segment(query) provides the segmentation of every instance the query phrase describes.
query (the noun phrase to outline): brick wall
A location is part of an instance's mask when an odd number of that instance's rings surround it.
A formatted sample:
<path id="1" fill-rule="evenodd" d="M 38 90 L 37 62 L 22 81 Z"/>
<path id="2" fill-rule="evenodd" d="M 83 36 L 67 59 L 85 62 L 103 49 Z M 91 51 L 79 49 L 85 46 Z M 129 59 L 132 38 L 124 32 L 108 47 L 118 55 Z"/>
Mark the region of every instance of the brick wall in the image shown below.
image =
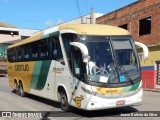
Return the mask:
<path id="1" fill-rule="evenodd" d="M 129 25 L 128 26 L 128 31 L 132 34 L 133 38 L 137 41 L 139 41 L 147 45 L 155 45 L 160 43 L 160 1 L 158 0 L 140 0 L 136 2 L 124 7 L 112 12 L 102 16 L 102 17 L 97 18 L 96 23 L 99 24 L 106 24 L 110 25 L 119 26 L 125 24 Z M 149 34 L 139 36 L 139 20 L 151 16 L 151 33 Z"/>

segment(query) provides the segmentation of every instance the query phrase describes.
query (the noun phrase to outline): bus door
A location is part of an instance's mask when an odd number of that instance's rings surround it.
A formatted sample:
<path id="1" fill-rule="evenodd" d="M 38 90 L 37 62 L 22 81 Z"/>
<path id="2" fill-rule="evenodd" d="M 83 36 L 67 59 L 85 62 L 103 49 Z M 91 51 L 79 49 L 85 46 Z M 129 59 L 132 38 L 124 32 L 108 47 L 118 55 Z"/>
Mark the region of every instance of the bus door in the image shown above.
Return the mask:
<path id="1" fill-rule="evenodd" d="M 85 65 L 82 60 L 82 54 L 79 48 L 75 46 L 72 46 L 71 59 L 71 66 L 70 66 L 73 77 L 73 89 L 72 91 L 75 95 L 76 93 L 76 88 L 78 91 L 80 81 L 84 81 L 84 73 Z"/>
<path id="2" fill-rule="evenodd" d="M 66 65 L 68 69 L 68 72 L 67 70 L 69 77 L 69 84 L 70 84 L 68 89 L 71 89 L 69 90 L 70 92 L 68 93 L 74 93 L 76 92 L 76 88 L 78 88 L 79 82 L 81 80 L 84 78 L 83 71 L 83 66 L 85 69 L 85 66 L 82 60 L 82 54 L 79 48 L 75 46 L 73 46 L 69 43 L 73 42 L 77 42 L 78 41 L 74 38 L 77 38 L 77 35 L 69 33 L 66 33 L 62 35 L 62 38 L 65 50 L 66 55 L 66 59 L 67 61 L 65 62 L 69 64 L 66 64 Z"/>

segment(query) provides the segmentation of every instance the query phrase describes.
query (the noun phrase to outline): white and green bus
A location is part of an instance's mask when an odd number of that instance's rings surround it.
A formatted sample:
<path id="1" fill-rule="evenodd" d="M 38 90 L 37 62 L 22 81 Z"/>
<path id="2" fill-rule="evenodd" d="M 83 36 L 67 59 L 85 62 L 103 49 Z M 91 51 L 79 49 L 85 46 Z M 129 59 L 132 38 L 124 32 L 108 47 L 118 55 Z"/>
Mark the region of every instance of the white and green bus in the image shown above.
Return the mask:
<path id="1" fill-rule="evenodd" d="M 129 32 L 123 29 L 114 26 L 90 24 L 79 24 L 75 25 L 62 25 L 47 29 L 27 39 L 15 44 L 9 46 L 7 50 L 8 62 L 8 66 L 9 86 L 16 90 L 16 93 L 23 96 L 27 93 L 46 98 L 52 100 L 61 102 L 61 106 L 64 111 L 69 111 L 72 106 L 82 109 L 89 110 L 94 110 L 111 108 L 132 105 L 141 102 L 143 97 L 143 92 L 138 55 L 135 47 L 135 43 Z M 144 58 L 146 59 L 148 55 L 148 49 L 142 43 L 136 42 L 136 44 L 142 47 L 144 51 Z"/>

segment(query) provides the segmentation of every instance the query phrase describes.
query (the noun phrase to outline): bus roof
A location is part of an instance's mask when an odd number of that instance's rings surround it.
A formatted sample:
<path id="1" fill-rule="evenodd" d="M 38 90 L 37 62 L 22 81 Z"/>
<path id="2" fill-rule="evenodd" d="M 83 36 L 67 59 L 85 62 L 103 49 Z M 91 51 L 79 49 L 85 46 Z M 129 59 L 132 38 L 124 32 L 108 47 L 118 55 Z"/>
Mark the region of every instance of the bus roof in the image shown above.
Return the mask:
<path id="1" fill-rule="evenodd" d="M 71 25 L 61 25 L 59 28 L 59 30 L 70 29 L 76 31 L 78 35 L 79 34 L 94 35 L 129 35 L 129 32 L 127 30 L 117 27 L 108 25 L 94 24 L 73 24 Z"/>
<path id="2" fill-rule="evenodd" d="M 70 25 L 61 25 L 47 29 L 43 31 L 42 31 L 35 35 L 20 42 L 9 46 L 8 48 L 16 47 L 17 46 L 28 43 L 39 40 L 52 33 L 65 30 L 66 33 L 70 31 L 70 30 L 75 32 L 74 33 L 80 34 L 91 35 L 104 35 L 108 36 L 115 35 L 130 35 L 130 34 L 127 30 L 117 27 L 108 25 L 94 24 L 74 24 Z"/>

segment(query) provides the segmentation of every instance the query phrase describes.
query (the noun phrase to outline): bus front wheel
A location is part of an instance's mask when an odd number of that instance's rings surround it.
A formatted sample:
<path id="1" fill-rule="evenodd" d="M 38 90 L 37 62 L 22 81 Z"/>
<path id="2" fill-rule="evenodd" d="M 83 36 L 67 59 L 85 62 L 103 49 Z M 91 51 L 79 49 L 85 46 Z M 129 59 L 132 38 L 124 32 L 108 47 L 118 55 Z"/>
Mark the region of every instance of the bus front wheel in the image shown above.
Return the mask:
<path id="1" fill-rule="evenodd" d="M 68 99 L 66 94 L 63 90 L 60 94 L 60 101 L 62 110 L 68 112 L 72 109 L 71 108 L 68 102 Z"/>

